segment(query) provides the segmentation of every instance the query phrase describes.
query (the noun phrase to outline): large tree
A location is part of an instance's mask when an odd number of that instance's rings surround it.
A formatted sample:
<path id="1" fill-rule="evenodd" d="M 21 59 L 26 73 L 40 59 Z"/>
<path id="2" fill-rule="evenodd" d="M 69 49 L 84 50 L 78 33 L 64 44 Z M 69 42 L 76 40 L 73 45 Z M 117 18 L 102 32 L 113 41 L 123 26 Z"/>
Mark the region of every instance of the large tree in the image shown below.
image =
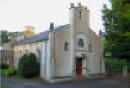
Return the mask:
<path id="1" fill-rule="evenodd" d="M 130 61 L 130 1 L 128 0 L 110 0 L 111 6 L 111 8 L 107 8 L 106 4 L 105 6 L 104 4 L 102 12 L 103 13 L 103 17 L 102 17 L 104 22 L 105 30 L 105 51 L 109 51 L 113 54 L 112 55 L 113 58 L 126 59 L 129 61 Z"/>

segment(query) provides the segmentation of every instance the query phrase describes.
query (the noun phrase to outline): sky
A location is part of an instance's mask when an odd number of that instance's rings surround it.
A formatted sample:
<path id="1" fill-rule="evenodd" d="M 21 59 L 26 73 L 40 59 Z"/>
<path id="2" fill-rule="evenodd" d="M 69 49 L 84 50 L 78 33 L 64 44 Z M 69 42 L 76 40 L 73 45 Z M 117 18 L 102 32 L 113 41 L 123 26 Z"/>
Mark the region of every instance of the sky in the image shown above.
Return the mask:
<path id="1" fill-rule="evenodd" d="M 49 29 L 50 22 L 54 22 L 55 26 L 59 26 L 61 25 L 68 24 L 69 22 L 69 13 L 70 3 L 74 3 L 77 6 L 80 1 L 83 6 L 87 6 L 87 7 L 90 11 L 90 25 L 91 29 L 97 33 L 101 29 L 103 30 L 102 20 L 101 16 L 102 16 L 101 10 L 103 6 L 103 4 L 108 4 L 109 6 L 108 0 L 0 0 L 0 30 L 7 30 L 12 32 L 17 31 L 23 31 L 27 25 L 35 27 L 35 32 L 37 33 L 42 32 Z"/>

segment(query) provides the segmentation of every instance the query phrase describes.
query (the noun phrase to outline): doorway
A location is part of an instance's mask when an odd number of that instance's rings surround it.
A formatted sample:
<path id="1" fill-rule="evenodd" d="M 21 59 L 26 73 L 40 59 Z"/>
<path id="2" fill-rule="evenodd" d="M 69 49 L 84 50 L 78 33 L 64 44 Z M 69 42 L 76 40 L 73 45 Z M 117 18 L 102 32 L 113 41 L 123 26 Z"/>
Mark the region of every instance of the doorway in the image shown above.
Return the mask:
<path id="1" fill-rule="evenodd" d="M 82 76 L 82 59 L 76 59 L 76 76 L 79 76 L 77 77 Z"/>

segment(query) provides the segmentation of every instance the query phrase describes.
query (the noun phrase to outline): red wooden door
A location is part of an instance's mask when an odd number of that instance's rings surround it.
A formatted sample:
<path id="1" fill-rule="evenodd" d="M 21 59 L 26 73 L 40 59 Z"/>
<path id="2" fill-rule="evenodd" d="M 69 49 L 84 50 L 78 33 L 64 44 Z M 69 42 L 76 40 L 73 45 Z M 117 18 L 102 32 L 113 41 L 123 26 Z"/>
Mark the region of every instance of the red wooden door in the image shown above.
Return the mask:
<path id="1" fill-rule="evenodd" d="M 76 62 L 76 76 L 82 76 L 82 59 L 77 59 Z"/>

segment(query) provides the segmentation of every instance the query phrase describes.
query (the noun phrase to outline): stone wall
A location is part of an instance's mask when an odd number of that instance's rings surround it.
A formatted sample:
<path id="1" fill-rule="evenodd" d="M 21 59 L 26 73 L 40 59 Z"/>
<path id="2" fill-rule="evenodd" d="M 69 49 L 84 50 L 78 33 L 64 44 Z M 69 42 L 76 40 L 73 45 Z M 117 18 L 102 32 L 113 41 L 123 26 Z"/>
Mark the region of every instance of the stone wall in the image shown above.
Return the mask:
<path id="1" fill-rule="evenodd" d="M 20 57 L 21 57 L 25 54 L 30 53 L 35 53 L 36 57 L 37 56 L 39 62 L 41 57 L 41 52 L 42 42 L 35 42 L 37 43 L 33 43 L 22 45 L 20 45 L 14 46 L 14 65 L 17 69 L 19 61 Z"/>

